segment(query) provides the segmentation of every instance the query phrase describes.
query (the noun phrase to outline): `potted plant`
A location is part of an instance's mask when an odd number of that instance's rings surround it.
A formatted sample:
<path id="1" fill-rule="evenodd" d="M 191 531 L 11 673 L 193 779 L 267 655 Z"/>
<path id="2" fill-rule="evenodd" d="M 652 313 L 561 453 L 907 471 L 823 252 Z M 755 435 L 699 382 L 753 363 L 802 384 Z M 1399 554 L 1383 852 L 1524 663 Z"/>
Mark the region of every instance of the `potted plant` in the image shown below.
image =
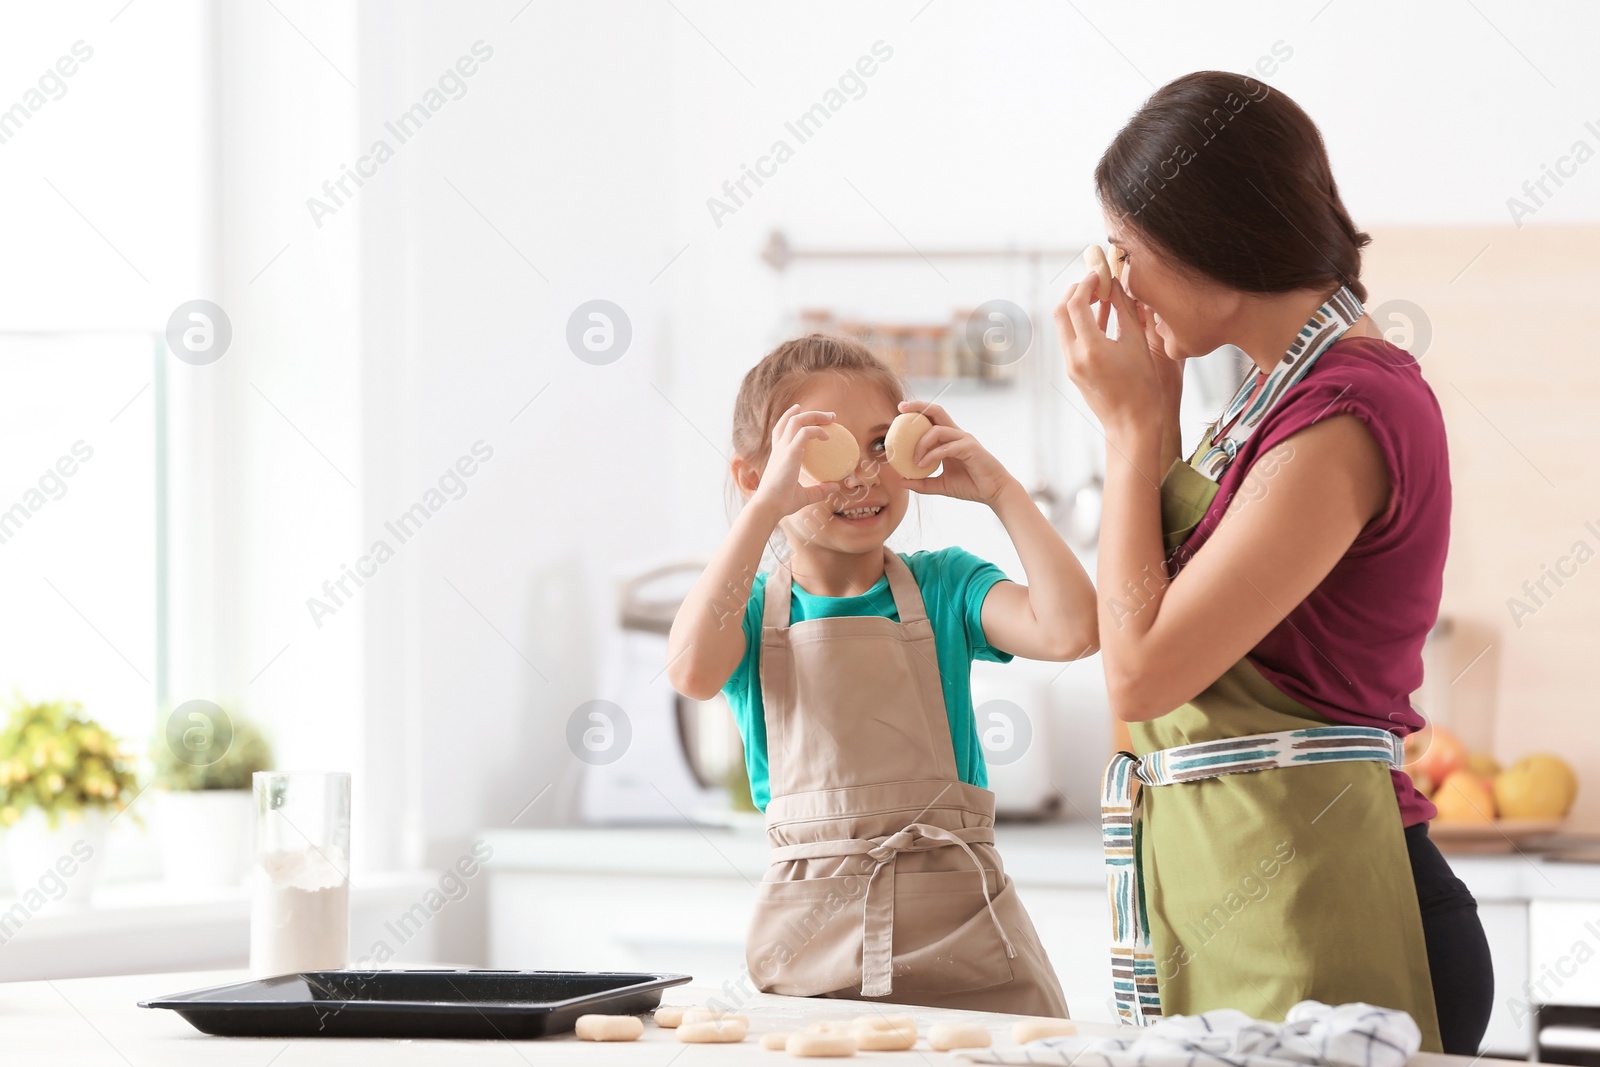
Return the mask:
<path id="1" fill-rule="evenodd" d="M 154 816 L 165 879 L 171 884 L 209 888 L 239 885 L 248 872 L 252 849 L 252 774 L 272 767 L 273 758 L 270 744 L 256 725 L 242 717 L 231 717 L 217 706 L 205 701 L 189 701 L 170 715 L 165 737 L 155 748 Z"/>
<path id="2" fill-rule="evenodd" d="M 107 830 L 114 812 L 133 799 L 137 782 L 130 760 L 107 730 L 83 714 L 81 704 L 67 699 L 33 704 L 15 696 L 0 741 L 0 824 L 5 827 L 6 848 L 16 894 L 26 902 L 31 891 L 45 897 L 80 903 L 87 899 L 101 868 Z"/>

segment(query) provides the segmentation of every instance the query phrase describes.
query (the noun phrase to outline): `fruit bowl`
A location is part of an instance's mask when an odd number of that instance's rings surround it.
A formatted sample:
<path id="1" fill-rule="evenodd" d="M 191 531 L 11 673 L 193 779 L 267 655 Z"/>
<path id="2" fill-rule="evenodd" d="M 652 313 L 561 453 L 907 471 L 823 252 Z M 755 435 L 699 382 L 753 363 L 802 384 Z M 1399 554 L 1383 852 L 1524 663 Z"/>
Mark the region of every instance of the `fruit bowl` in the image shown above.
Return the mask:
<path id="1" fill-rule="evenodd" d="M 1436 819 L 1429 824 L 1429 836 L 1442 851 L 1481 853 L 1507 853 L 1521 850 L 1522 845 L 1529 840 L 1558 832 L 1566 821 L 1564 817 L 1547 819 L 1496 819 L 1485 821 L 1456 821 Z"/>

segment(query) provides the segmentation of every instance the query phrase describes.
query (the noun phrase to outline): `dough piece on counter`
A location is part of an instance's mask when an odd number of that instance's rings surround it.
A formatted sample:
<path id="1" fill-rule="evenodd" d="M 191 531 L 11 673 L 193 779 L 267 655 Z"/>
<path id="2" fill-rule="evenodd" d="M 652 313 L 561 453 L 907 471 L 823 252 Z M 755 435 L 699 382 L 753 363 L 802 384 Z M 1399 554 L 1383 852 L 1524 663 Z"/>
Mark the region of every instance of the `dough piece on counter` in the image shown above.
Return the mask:
<path id="1" fill-rule="evenodd" d="M 909 1050 L 915 1046 L 918 1038 L 918 1029 L 915 1019 L 908 1015 L 893 1015 L 889 1016 L 858 1016 L 851 1026 L 861 1049 L 867 1051 L 892 1051 Z"/>
<path id="2" fill-rule="evenodd" d="M 892 468 L 904 478 L 918 480 L 927 478 L 939 467 L 938 463 L 925 467 L 918 467 L 913 460 L 918 442 L 933 426 L 930 420 L 920 412 L 903 412 L 894 419 L 886 433 L 885 448 L 887 461 Z"/>
<path id="3" fill-rule="evenodd" d="M 739 1015 L 729 1015 L 708 1021 L 697 1021 L 691 1022 L 686 1019 L 676 1030 L 678 1041 L 685 1043 L 741 1043 L 748 1034 L 748 1024 L 744 1017 Z"/>
<path id="4" fill-rule="evenodd" d="M 782 1051 L 786 1049 L 788 1040 L 791 1036 L 790 1032 L 784 1031 L 782 1032 L 770 1032 L 762 1036 L 760 1043 L 762 1048 L 768 1050 Z"/>
<path id="5" fill-rule="evenodd" d="M 807 1032 L 827 1034 L 849 1034 L 854 1032 L 854 1019 L 849 1019 L 832 1018 L 813 1021 L 806 1028 Z"/>
<path id="6" fill-rule="evenodd" d="M 1032 1041 L 1050 1037 L 1075 1035 L 1078 1031 L 1075 1023 L 1070 1020 L 1048 1017 L 1025 1018 L 1014 1023 L 1012 1031 L 1013 1040 L 1018 1044 L 1026 1044 Z"/>
<path id="7" fill-rule="evenodd" d="M 934 1050 L 943 1051 L 965 1048 L 982 1048 L 991 1046 L 991 1037 L 987 1028 L 975 1023 L 937 1023 L 930 1028 L 928 1039 L 930 1045 Z"/>
<path id="8" fill-rule="evenodd" d="M 575 1024 L 575 1034 L 579 1040 L 592 1041 L 635 1041 L 642 1035 L 644 1027 L 641 1019 L 631 1015 L 586 1014 L 578 1017 Z"/>
<path id="9" fill-rule="evenodd" d="M 821 427 L 828 435 L 827 439 L 810 440 L 805 446 L 802 458 L 802 470 L 817 482 L 828 482 L 841 481 L 857 468 L 860 460 L 859 444 L 849 430 L 837 423 L 830 423 Z"/>
<path id="10" fill-rule="evenodd" d="M 855 1055 L 858 1047 L 857 1038 L 849 1033 L 829 1032 L 810 1029 L 794 1033 L 789 1036 L 786 1047 L 791 1056 L 806 1058 L 841 1057 Z"/>
<path id="11" fill-rule="evenodd" d="M 1099 276 L 1099 288 L 1097 294 L 1097 302 L 1109 301 L 1112 284 L 1112 270 L 1104 249 L 1097 244 L 1091 244 L 1085 249 L 1083 258 L 1090 269 L 1095 270 Z"/>
<path id="12" fill-rule="evenodd" d="M 686 1011 L 693 1010 L 681 1005 L 664 1005 L 657 1008 L 653 1014 L 653 1020 L 658 1027 L 670 1029 L 678 1027 L 682 1022 Z"/>

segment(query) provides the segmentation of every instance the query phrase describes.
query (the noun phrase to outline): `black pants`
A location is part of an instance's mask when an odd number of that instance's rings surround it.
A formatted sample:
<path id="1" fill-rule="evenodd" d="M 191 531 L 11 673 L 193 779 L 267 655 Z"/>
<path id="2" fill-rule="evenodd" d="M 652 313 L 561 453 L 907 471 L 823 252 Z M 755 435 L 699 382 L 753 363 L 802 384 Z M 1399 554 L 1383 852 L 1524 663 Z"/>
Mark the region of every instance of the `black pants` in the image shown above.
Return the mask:
<path id="1" fill-rule="evenodd" d="M 1490 1016 L 1494 987 L 1490 952 L 1473 897 L 1429 839 L 1425 822 L 1406 828 L 1405 835 L 1418 898 L 1443 1049 L 1448 1054 L 1476 1056 Z"/>

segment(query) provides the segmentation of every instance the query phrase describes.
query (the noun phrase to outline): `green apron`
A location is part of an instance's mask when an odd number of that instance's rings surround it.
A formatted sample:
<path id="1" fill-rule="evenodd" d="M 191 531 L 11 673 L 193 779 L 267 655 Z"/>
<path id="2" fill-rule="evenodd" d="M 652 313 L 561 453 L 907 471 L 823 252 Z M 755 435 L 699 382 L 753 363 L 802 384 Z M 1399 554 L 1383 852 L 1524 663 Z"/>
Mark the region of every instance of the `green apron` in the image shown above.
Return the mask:
<path id="1" fill-rule="evenodd" d="M 1190 1015 L 1225 1006 L 1261 1019 L 1282 1020 L 1291 1005 L 1310 998 L 1334 1005 L 1358 1001 L 1407 1011 L 1420 1026 L 1423 1051 L 1442 1051 L 1416 890 L 1388 764 L 1368 761 L 1281 767 L 1139 790 L 1136 821 L 1144 906 L 1162 1013 Z M 1329 720 L 1277 690 L 1245 657 L 1190 702 L 1155 720 L 1129 724 L 1137 755 L 1189 744 L 1331 724 Z M 1162 522 L 1169 556 L 1204 517 L 1219 487 L 1192 464 L 1175 460 L 1161 486 Z M 1208 453 L 1209 433 L 1194 456 Z"/>

